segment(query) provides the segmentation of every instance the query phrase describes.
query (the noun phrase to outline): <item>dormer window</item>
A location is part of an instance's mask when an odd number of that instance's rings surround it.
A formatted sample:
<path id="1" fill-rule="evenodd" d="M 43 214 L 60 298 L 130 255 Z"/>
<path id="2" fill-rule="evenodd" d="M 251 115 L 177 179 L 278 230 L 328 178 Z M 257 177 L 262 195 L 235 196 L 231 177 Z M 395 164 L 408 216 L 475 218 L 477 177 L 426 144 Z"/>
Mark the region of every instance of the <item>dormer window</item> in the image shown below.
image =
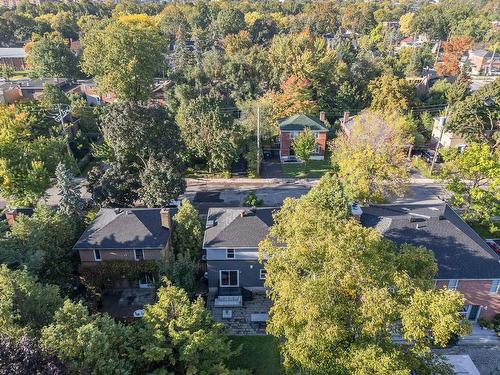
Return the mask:
<path id="1" fill-rule="evenodd" d="M 134 252 L 134 256 L 136 261 L 143 260 L 144 260 L 144 256 L 143 249 L 135 249 Z"/>

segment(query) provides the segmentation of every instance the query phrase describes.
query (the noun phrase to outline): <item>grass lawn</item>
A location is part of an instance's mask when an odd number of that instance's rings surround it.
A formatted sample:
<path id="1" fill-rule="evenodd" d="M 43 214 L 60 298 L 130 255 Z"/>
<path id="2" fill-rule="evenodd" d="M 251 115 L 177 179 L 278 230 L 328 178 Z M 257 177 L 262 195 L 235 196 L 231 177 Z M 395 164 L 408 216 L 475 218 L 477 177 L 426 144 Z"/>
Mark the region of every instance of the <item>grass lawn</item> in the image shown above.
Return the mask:
<path id="1" fill-rule="evenodd" d="M 283 163 L 282 166 L 283 174 L 285 178 L 319 178 L 327 172 L 331 170 L 331 164 L 330 159 L 327 154 L 324 160 L 310 160 L 308 164 L 307 171 L 307 175 L 304 174 L 304 167 L 303 163 Z"/>
<path id="2" fill-rule="evenodd" d="M 272 336 L 231 336 L 232 344 L 233 349 L 237 349 L 239 345 L 243 345 L 239 354 L 231 359 L 228 365 L 231 369 L 236 369 L 238 368 L 250 370 L 252 374 L 261 375 L 275 375 L 281 373 L 281 367 L 277 339 Z"/>
<path id="3" fill-rule="evenodd" d="M 485 239 L 490 238 L 499 238 L 500 236 L 500 230 L 493 230 L 490 226 L 477 223 L 471 223 L 470 225 L 481 237 Z"/>

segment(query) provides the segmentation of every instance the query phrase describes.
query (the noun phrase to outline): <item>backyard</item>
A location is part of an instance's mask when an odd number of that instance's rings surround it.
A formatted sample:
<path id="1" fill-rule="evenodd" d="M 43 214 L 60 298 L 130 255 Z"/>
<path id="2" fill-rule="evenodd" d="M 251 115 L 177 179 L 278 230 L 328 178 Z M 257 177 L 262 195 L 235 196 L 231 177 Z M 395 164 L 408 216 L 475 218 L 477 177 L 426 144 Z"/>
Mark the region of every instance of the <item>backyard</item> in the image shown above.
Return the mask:
<path id="1" fill-rule="evenodd" d="M 228 364 L 230 368 L 236 369 L 240 368 L 249 370 L 252 374 L 261 375 L 275 375 L 281 373 L 281 367 L 277 339 L 272 336 L 231 336 L 232 344 L 233 349 L 237 349 L 242 344 L 241 350 L 238 355 L 233 357 Z"/>

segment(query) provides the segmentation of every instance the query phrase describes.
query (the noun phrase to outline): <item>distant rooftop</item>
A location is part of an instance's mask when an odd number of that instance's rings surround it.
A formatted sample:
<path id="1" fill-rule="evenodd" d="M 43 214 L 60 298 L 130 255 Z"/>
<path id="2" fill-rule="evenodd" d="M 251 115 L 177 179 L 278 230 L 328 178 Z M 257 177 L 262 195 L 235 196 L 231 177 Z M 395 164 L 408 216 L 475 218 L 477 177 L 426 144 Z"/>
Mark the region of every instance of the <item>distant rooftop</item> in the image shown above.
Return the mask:
<path id="1" fill-rule="evenodd" d="M 298 114 L 293 116 L 279 120 L 280 131 L 299 131 L 309 128 L 314 131 L 328 131 L 323 125 L 323 124 L 319 117 L 301 114 Z"/>
<path id="2" fill-rule="evenodd" d="M 375 228 L 385 237 L 399 244 L 407 243 L 419 246 L 424 246 L 434 252 L 439 268 L 436 279 L 500 279 L 500 258 L 472 228 L 467 225 L 446 203 L 423 205 L 416 204 L 398 205 L 373 205 L 362 208 L 363 212 L 360 220 L 364 226 Z"/>

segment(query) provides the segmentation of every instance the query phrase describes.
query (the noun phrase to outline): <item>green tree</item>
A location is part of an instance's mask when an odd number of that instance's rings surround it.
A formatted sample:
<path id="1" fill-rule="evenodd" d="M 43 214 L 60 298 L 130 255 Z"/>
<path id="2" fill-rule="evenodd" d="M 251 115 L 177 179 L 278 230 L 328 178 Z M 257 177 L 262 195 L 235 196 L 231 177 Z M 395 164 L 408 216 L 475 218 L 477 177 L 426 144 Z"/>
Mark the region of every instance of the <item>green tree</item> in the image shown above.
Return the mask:
<path id="1" fill-rule="evenodd" d="M 315 149 L 316 145 L 316 135 L 312 132 L 310 128 L 306 128 L 293 142 L 294 150 L 299 159 L 303 161 L 304 169 L 304 173 L 307 174 L 307 168 L 309 160 Z"/>
<path id="2" fill-rule="evenodd" d="M 498 123 L 500 116 L 500 80 L 497 79 L 476 91 L 471 95 L 462 100 L 456 102 L 449 110 L 449 118 L 446 126 L 448 130 L 462 135 L 470 142 L 478 142 L 490 145 L 492 149 L 498 149 L 500 146 L 500 133 Z"/>
<path id="3" fill-rule="evenodd" d="M 145 367 L 152 371 L 156 369 L 165 369 L 174 373 L 190 373 L 219 374 L 228 372 L 224 364 L 231 355 L 230 342 L 222 333 L 223 327 L 220 323 L 215 322 L 209 312 L 205 309 L 203 300 L 199 298 L 192 303 L 189 299 L 187 293 L 181 289 L 173 286 L 165 279 L 165 285 L 158 290 L 157 302 L 147 307 L 142 322 L 140 347 Z"/>
<path id="4" fill-rule="evenodd" d="M 72 173 L 63 163 L 59 163 L 55 171 L 56 177 L 56 187 L 58 188 L 61 199 L 59 203 L 58 211 L 63 214 L 74 219 L 78 224 L 83 219 L 86 213 L 86 207 L 87 205 L 85 201 L 81 196 L 80 188 L 75 181 Z"/>
<path id="5" fill-rule="evenodd" d="M 34 336 L 38 336 L 41 329 L 52 321 L 55 312 L 62 304 L 62 300 L 59 294 L 59 290 L 56 286 L 41 284 L 24 269 L 18 270 L 9 270 L 6 265 L 0 265 L 0 334 L 9 336 L 17 339 L 26 334 Z"/>
<path id="6" fill-rule="evenodd" d="M 130 342 L 132 329 L 120 323 L 116 323 L 113 319 L 106 314 L 89 315 L 87 308 L 80 303 L 74 303 L 66 300 L 61 308 L 55 312 L 54 321 L 42 330 L 41 342 L 42 346 L 63 360 L 68 362 L 69 369 L 73 372 L 87 371 L 93 375 L 118 374 L 132 374 L 132 364 L 128 357 L 131 350 Z"/>
<path id="7" fill-rule="evenodd" d="M 322 208 L 307 195 L 297 199 L 287 199 L 282 208 L 275 216 L 275 222 L 267 237 L 258 248 L 267 273 L 266 282 L 272 302 L 268 332 L 280 338 L 285 369 L 312 374 L 334 374 L 345 373 L 368 374 L 408 374 L 412 371 L 423 373 L 448 374 L 445 370 L 438 371 L 437 361 L 430 352 L 431 345 L 445 346 L 453 335 L 467 332 L 467 325 L 460 313 L 464 299 L 458 292 L 447 290 L 432 291 L 432 276 L 424 269 L 429 264 L 436 270 L 435 261 L 429 252 L 419 254 L 410 270 L 403 269 L 409 259 L 400 260 L 400 252 L 394 244 L 382 238 L 375 229 L 364 227 L 346 215 L 346 198 L 339 192 L 336 201 Z M 409 342 L 408 346 L 398 345 L 391 340 L 395 330 Z M 314 189 L 330 191 L 331 187 L 326 182 Z M 410 245 L 406 245 L 405 252 L 410 250 Z M 316 192 L 316 196 L 326 195 Z M 339 184 L 332 180 L 335 187 Z"/>
<path id="8" fill-rule="evenodd" d="M 126 100 L 134 100 L 147 99 L 150 95 L 154 77 L 163 68 L 162 42 L 157 27 L 152 18 L 145 15 L 125 15 L 113 20 L 105 26 L 98 26 L 93 31 L 86 34 L 83 39 L 84 48 L 82 64 L 83 72 L 96 78 L 99 89 L 104 92 L 114 92 L 119 99 Z"/>
<path id="9" fill-rule="evenodd" d="M 58 34 L 54 33 L 45 35 L 35 38 L 30 44 L 27 62 L 31 69 L 31 74 L 36 77 L 76 78 L 78 74 L 78 66 L 77 59 L 70 50 L 65 40 Z"/>
<path id="10" fill-rule="evenodd" d="M 180 207 L 177 213 L 173 217 L 173 224 L 172 245 L 176 255 L 181 255 L 187 259 L 196 260 L 200 259 L 204 230 L 198 212 L 188 199 L 183 199 Z"/>
<path id="11" fill-rule="evenodd" d="M 332 163 L 338 170 L 339 176 L 345 185 L 350 199 L 366 203 L 372 202 L 383 202 L 394 196 L 401 196 L 406 190 L 408 183 L 408 163 L 404 147 L 410 143 L 408 132 L 403 129 L 400 124 L 401 119 L 392 117 L 385 120 L 377 113 L 366 111 L 357 116 L 352 127 L 350 134 L 342 133 L 332 143 Z"/>
<path id="12" fill-rule="evenodd" d="M 70 217 L 61 214 L 43 205 L 35 207 L 34 214 L 30 217 L 21 214 L 16 219 L 9 232 L 0 237 L 0 261 L 14 267 L 26 266 L 30 273 L 37 276 L 39 280 L 46 283 L 58 285 L 66 291 L 70 289 L 74 281 L 74 274 L 76 270 L 76 259 L 72 247 L 80 234 L 79 228 Z"/>
<path id="13" fill-rule="evenodd" d="M 480 144 L 474 143 L 470 145 L 461 153 L 456 150 L 448 150 L 444 153 L 445 163 L 442 172 L 442 177 L 446 181 L 448 190 L 453 193 L 451 201 L 452 205 L 459 207 L 463 210 L 462 215 L 469 221 L 489 224 L 492 217 L 500 215 L 500 152 L 485 144 Z"/>
<path id="14" fill-rule="evenodd" d="M 190 296 L 194 294 L 196 285 L 195 282 L 195 275 L 198 268 L 198 263 L 192 260 L 188 257 L 185 257 L 181 255 L 177 255 L 172 265 L 172 268 L 169 276 L 172 282 L 176 287 L 181 288 Z"/>
<path id="15" fill-rule="evenodd" d="M 1 64 L 0 67 L 0 76 L 5 78 L 7 82 L 8 81 L 9 81 L 12 76 L 14 75 L 15 71 L 15 70 L 12 66 L 5 64 Z"/>
<path id="16" fill-rule="evenodd" d="M 409 108 L 411 101 L 414 96 L 414 87 L 405 80 L 401 79 L 389 74 L 385 74 L 369 83 L 369 89 L 372 99 L 370 107 L 374 110 L 387 113 L 400 112 Z"/>
<path id="17" fill-rule="evenodd" d="M 244 17 L 243 13 L 239 10 L 231 7 L 227 7 L 219 11 L 219 12 L 215 21 L 215 24 L 221 36 L 225 36 L 229 34 L 237 34 L 245 25 Z"/>

